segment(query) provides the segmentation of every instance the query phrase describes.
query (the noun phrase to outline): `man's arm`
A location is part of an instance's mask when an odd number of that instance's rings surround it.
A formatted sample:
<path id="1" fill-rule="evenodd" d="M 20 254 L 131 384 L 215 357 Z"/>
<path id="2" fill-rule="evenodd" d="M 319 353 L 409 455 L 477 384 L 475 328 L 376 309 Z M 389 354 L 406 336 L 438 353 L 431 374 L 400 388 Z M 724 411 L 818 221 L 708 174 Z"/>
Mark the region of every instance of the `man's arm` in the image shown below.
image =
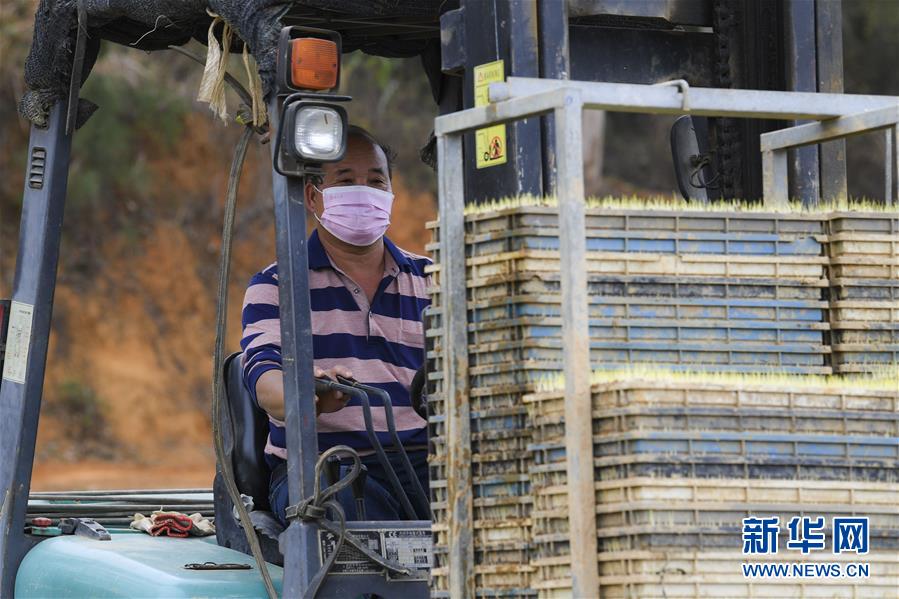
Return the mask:
<path id="1" fill-rule="evenodd" d="M 256 385 L 256 396 L 259 407 L 266 411 L 269 415 L 278 420 L 285 421 L 284 397 L 283 392 L 283 374 L 281 370 L 270 370 L 263 373 L 258 379 Z"/>
<path id="2" fill-rule="evenodd" d="M 281 344 L 279 310 L 278 281 L 271 266 L 252 278 L 245 295 L 242 313 L 243 332 L 241 342 L 244 353 L 244 382 L 259 407 L 267 412 L 272 418 L 283 421 L 285 417 L 283 379 L 281 363 Z M 338 391 L 332 391 L 321 397 L 316 397 L 316 413 L 337 411 L 343 407 L 350 397 Z M 314 368 L 314 376 L 335 379 L 337 374 L 352 379 L 352 373 L 346 368 L 338 366 L 328 371 Z"/>

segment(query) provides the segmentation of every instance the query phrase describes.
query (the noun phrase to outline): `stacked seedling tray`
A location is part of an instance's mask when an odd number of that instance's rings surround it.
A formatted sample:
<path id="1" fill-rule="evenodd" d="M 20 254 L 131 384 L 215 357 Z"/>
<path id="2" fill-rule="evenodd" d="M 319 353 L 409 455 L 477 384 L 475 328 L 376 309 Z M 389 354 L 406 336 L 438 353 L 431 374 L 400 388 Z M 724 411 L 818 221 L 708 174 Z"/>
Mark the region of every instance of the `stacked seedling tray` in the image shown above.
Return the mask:
<path id="1" fill-rule="evenodd" d="M 586 224 L 589 346 L 592 369 L 600 372 L 641 367 L 685 376 L 825 375 L 834 372 L 869 372 L 894 359 L 899 313 L 895 283 L 899 269 L 896 259 L 895 220 L 877 215 L 874 225 L 803 212 L 770 214 L 738 211 L 645 209 L 587 203 Z M 726 486 L 748 494 L 754 487 L 800 492 L 802 498 L 701 504 L 695 499 L 670 505 L 661 499 L 631 505 L 631 499 L 612 500 L 597 486 L 599 563 L 607 596 L 664 596 L 694 596 L 816 594 L 815 585 L 764 585 L 760 593 L 736 571 L 721 573 L 721 585 L 697 590 L 730 560 L 736 515 L 757 508 L 799 514 L 814 495 L 852 497 L 832 509 L 834 513 L 855 513 L 855 503 L 862 502 L 893 544 L 896 514 L 882 506 L 896 500 L 897 431 L 895 398 L 818 394 L 766 393 L 741 395 L 736 405 L 693 404 L 652 406 L 635 410 L 625 404 L 595 415 L 595 480 L 641 490 L 650 480 L 673 479 L 675 497 L 690 492 L 713 496 Z M 471 472 L 473 571 L 478 597 L 570 594 L 567 551 L 564 422 L 549 409 L 536 415 L 523 397 L 542 402 L 536 390 L 564 369 L 558 208 L 545 202 L 526 200 L 498 206 L 468 208 L 465 219 L 468 402 L 471 443 L 460 454 Z M 432 223 L 433 287 L 428 329 L 430 458 L 435 547 L 432 594 L 448 597 L 448 446 L 442 360 L 457 348 L 447 348 L 443 338 L 444 301 L 438 225 Z M 851 234 L 881 226 L 873 245 L 859 245 Z M 870 589 L 884 588 L 879 569 Z M 702 396 L 701 388 L 679 391 Z M 875 352 L 861 346 L 877 341 Z"/>
<path id="2" fill-rule="evenodd" d="M 897 369 L 899 362 L 899 215 L 886 213 L 833 213 L 828 220 L 828 242 L 832 339 L 832 362 L 835 372 L 869 372 L 887 369 Z"/>
<path id="3" fill-rule="evenodd" d="M 595 367 L 616 367 L 637 362 L 650 362 L 678 369 L 759 372 L 827 373 L 826 258 L 823 254 L 823 221 L 810 215 L 587 209 L 588 287 L 592 361 Z M 560 369 L 562 358 L 560 263 L 556 207 L 523 206 L 496 211 L 470 214 L 466 220 L 467 289 L 469 313 L 469 360 L 477 375 L 494 375 L 489 380 L 517 384 L 540 373 Z M 435 255 L 435 284 L 440 285 L 439 243 L 428 246 Z M 434 298 L 438 327 L 441 314 L 440 291 L 435 289 Z M 502 364 L 515 366 L 515 376 L 495 371 Z M 443 350 L 438 338 L 435 351 Z"/>
<path id="4" fill-rule="evenodd" d="M 535 597 L 536 593 L 530 587 L 530 527 L 531 496 L 529 491 L 527 446 L 530 440 L 526 410 L 521 400 L 523 394 L 535 389 L 534 383 L 506 384 L 504 376 L 514 377 L 514 368 L 500 373 L 471 374 L 472 388 L 469 393 L 471 443 L 469 457 L 472 479 L 474 574 L 477 597 Z M 434 553 L 431 588 L 433 597 L 449 597 L 447 561 L 448 539 L 447 451 L 446 406 L 442 396 L 441 357 L 434 350 L 434 335 L 428 338 L 429 402 L 430 484 L 433 515 Z M 440 320 L 438 315 L 429 317 L 429 330 Z M 498 378 L 501 384 L 492 384 Z"/>
<path id="5" fill-rule="evenodd" d="M 738 375 L 710 377 L 645 372 L 618 376 L 606 372 L 607 381 L 593 386 L 594 470 L 600 597 L 745 597 L 838 596 L 851 582 L 743 579 L 740 563 L 754 560 L 739 553 L 743 517 L 779 515 L 782 525 L 781 551 L 773 558 L 756 560 L 833 561 L 847 558 L 823 551 L 809 556 L 785 549 L 785 525 L 792 516 L 825 516 L 828 526 L 833 516 L 868 516 L 873 553 L 855 560 L 871 563 L 871 572 L 863 587 L 870 597 L 894 597 L 899 569 L 899 445 L 899 381 L 812 382 L 800 376 L 763 379 Z M 541 597 L 570 596 L 571 588 L 563 392 L 550 390 L 525 397 L 533 432 L 531 448 L 532 536 L 532 585 Z"/>

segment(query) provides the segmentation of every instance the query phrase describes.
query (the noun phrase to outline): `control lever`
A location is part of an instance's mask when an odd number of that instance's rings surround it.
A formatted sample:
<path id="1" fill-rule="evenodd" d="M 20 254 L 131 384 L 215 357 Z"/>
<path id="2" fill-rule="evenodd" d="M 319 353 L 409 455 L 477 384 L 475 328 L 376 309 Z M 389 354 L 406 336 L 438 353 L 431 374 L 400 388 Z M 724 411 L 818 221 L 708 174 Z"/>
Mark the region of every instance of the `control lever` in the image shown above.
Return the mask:
<path id="1" fill-rule="evenodd" d="M 418 517 L 385 452 L 374 430 L 371 407 L 368 395 L 364 390 L 358 387 L 355 380 L 337 376 L 338 382 L 325 378 L 317 378 L 315 384 L 316 393 L 337 390 L 357 398 L 363 409 L 363 416 L 367 435 L 379 462 L 390 482 L 395 494 L 403 508 L 408 520 L 416 520 Z"/>
<path id="2" fill-rule="evenodd" d="M 90 518 L 62 518 L 58 526 L 62 534 L 82 536 L 94 540 L 106 541 L 111 540 L 110 534 L 101 524 Z"/>
<path id="3" fill-rule="evenodd" d="M 405 469 L 411 485 L 419 504 L 419 510 L 415 513 L 419 519 L 431 520 L 430 505 L 419 480 L 397 433 L 392 403 L 389 393 L 379 388 L 363 384 L 356 381 L 338 376 L 339 381 L 357 388 L 366 393 L 371 393 L 381 398 L 384 409 L 388 431 L 395 449 L 399 455 Z"/>

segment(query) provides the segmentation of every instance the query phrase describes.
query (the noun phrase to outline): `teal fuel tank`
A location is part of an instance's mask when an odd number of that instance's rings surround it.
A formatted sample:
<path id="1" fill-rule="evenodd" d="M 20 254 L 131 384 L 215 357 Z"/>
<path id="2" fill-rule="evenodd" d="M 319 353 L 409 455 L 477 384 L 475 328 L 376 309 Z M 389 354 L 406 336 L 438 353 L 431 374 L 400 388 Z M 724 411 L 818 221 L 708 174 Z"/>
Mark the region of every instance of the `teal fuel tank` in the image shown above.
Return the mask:
<path id="1" fill-rule="evenodd" d="M 15 599 L 152 598 L 263 598 L 268 597 L 253 557 L 217 545 L 214 537 L 180 539 L 164 537 L 152 537 L 143 533 L 120 529 L 110 529 L 111 541 L 99 541 L 77 536 L 60 536 L 40 542 L 23 559 L 16 578 Z M 185 564 L 205 562 L 250 564 L 250 570 L 185 570 Z M 282 568 L 268 564 L 275 587 L 280 594 L 282 582 Z"/>

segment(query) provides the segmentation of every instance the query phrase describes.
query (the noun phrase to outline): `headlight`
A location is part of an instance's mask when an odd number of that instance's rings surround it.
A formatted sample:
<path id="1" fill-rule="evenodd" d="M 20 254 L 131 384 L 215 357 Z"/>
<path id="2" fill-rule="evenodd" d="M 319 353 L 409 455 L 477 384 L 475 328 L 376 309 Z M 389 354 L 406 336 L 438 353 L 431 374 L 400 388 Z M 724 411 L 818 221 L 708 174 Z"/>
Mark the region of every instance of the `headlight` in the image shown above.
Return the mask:
<path id="1" fill-rule="evenodd" d="M 298 158 L 305 160 L 320 162 L 326 162 L 339 159 L 343 155 L 346 136 L 344 120 L 335 108 L 317 105 L 305 106 L 301 105 L 296 112 L 293 129 L 293 142 L 292 146 Z"/>

